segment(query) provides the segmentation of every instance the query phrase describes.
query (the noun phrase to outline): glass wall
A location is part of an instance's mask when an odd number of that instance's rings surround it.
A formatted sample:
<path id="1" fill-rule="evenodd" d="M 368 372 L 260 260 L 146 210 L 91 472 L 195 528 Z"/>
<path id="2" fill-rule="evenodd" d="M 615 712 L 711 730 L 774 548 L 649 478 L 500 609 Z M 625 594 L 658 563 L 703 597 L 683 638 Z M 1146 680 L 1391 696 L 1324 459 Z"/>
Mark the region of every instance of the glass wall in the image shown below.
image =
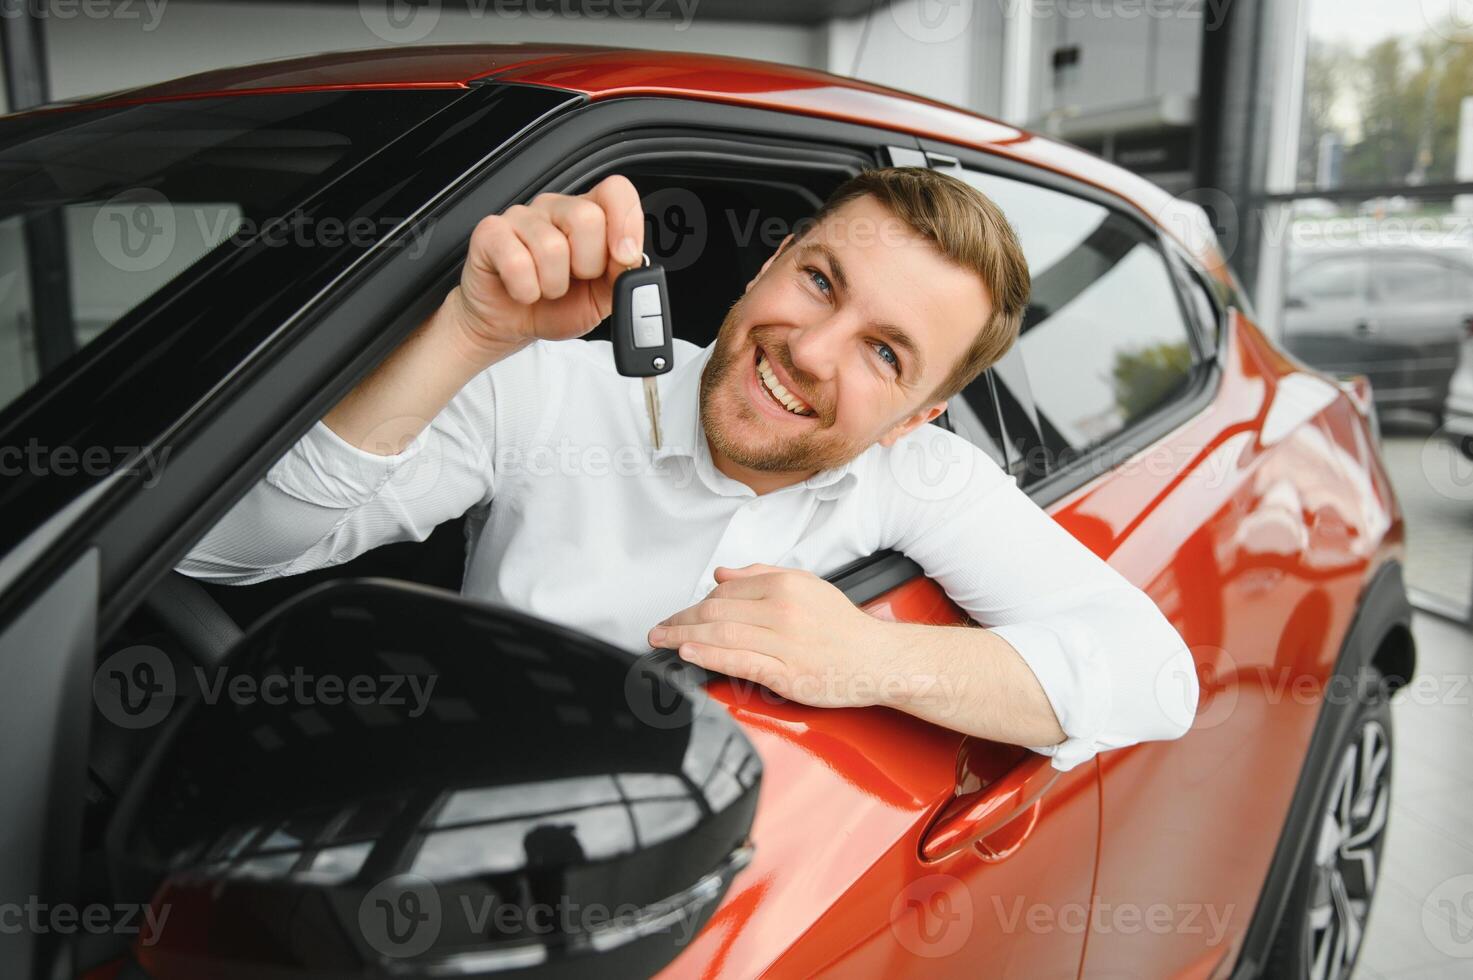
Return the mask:
<path id="1" fill-rule="evenodd" d="M 1302 360 L 1331 372 L 1364 374 L 1370 378 L 1382 431 L 1383 453 L 1405 511 L 1408 533 L 1408 579 L 1417 603 L 1466 618 L 1473 595 L 1473 6 L 1455 0 L 1388 3 L 1383 0 L 1309 0 L 1299 129 L 1291 192 L 1274 196 L 1263 214 L 1265 263 L 1273 263 L 1260 299 L 1284 345 Z"/>

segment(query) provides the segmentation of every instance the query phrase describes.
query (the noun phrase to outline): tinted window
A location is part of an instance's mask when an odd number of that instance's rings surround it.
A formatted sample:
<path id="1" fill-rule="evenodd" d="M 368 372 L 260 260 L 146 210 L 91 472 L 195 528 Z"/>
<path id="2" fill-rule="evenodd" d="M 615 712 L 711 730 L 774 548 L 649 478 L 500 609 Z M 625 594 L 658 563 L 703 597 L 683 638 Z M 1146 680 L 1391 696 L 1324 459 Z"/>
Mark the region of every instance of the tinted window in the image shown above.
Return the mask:
<path id="1" fill-rule="evenodd" d="M 988 374 L 984 374 L 957 397 L 950 399 L 945 417 L 937 421 L 985 451 L 1000 467 L 1007 468 L 1008 463 L 1001 445 L 1002 434 L 996 409 L 993 405 Z"/>
<path id="2" fill-rule="evenodd" d="M 1166 260 L 1140 226 L 1105 207 L 1060 192 L 992 175 L 968 172 L 964 177 L 998 203 L 1017 231 L 1029 262 L 1033 283 L 1031 300 L 1019 344 L 1027 369 L 1032 398 L 1045 442 L 1054 458 L 1085 451 L 1171 402 L 1186 386 L 1194 361 L 1189 329 Z"/>
<path id="3" fill-rule="evenodd" d="M 1369 274 L 1369 263 L 1364 255 L 1349 255 L 1315 260 L 1291 271 L 1288 292 L 1290 298 L 1307 305 L 1330 305 L 1363 302 Z"/>
<path id="4" fill-rule="evenodd" d="M 309 196 L 457 97 L 453 92 L 325 92 L 188 100 L 122 107 L 42 112 L 0 121 L 0 409 L 167 284 L 178 279 L 216 248 L 227 249 L 273 227 L 288 240 L 305 234 L 346 238 L 385 229 L 302 225 L 297 208 Z"/>
<path id="5" fill-rule="evenodd" d="M 1373 281 L 1378 301 L 1402 303 L 1448 301 L 1466 298 L 1470 292 L 1467 272 L 1461 273 L 1450 264 L 1433 258 L 1410 255 L 1378 255 L 1373 265 Z"/>

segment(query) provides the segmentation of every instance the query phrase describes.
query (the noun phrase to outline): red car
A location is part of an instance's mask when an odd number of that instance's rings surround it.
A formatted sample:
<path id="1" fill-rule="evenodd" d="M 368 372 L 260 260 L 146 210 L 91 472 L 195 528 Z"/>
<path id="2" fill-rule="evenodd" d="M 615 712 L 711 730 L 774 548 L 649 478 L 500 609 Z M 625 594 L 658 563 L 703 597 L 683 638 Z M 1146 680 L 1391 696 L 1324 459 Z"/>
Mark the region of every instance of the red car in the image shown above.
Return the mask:
<path id="1" fill-rule="evenodd" d="M 1367 385 L 1317 374 L 1265 339 L 1201 212 L 1092 155 L 962 110 L 827 74 L 736 59 L 594 48 L 475 45 L 327 55 L 217 72 L 0 120 L 7 249 L 0 277 L 24 356 L 0 388 L 0 710 L 8 784 L 0 812 L 8 837 L 0 898 L 148 910 L 144 927 L 65 931 L 55 920 L 0 936 L 7 976 L 254 976 L 571 975 L 582 970 L 688 976 L 1346 977 L 1354 963 L 1377 877 L 1391 788 L 1388 694 L 1413 674 L 1402 517 L 1378 452 Z M 705 346 L 728 305 L 782 237 L 860 167 L 934 166 L 973 184 L 997 201 L 1021 235 L 1035 286 L 1021 341 L 937 420 L 984 447 L 1067 529 L 1153 597 L 1194 651 L 1202 696 L 1186 737 L 1114 750 L 1062 774 L 1031 751 L 970 739 L 887 710 L 811 710 L 719 678 L 696 690 L 592 639 L 434 590 L 459 587 L 465 528 L 453 524 L 338 567 L 249 587 L 203 587 L 170 571 L 232 503 L 445 294 L 476 220 L 546 190 L 579 192 L 613 171 L 630 176 L 645 199 L 650 254 L 667 268 L 677 333 Z M 441 684 L 420 716 L 379 697 L 380 717 L 327 704 L 208 704 L 214 667 L 261 690 L 290 663 L 343 672 L 370 647 L 412 679 L 432 660 Z M 940 623 L 960 612 L 902 555 L 882 553 L 830 577 L 873 615 Z M 449 920 L 476 895 L 511 905 L 575 891 L 593 904 L 634 903 L 604 926 L 515 932 Z M 1159 696 L 1187 713 L 1182 677 L 1160 677 Z M 638 704 L 673 706 L 685 723 L 653 725 Z M 509 650 L 493 664 L 460 653 L 479 644 Z M 385 894 L 383 883 L 416 868 L 413 886 Z M 436 938 L 397 929 L 433 918 Z"/>

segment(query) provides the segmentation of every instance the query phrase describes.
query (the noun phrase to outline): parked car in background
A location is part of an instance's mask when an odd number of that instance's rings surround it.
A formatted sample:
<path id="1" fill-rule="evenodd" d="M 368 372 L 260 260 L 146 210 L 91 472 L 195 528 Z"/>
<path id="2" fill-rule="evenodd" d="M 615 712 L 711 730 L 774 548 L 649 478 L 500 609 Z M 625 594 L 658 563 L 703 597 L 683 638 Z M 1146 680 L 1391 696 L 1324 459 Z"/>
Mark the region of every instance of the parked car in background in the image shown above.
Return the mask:
<path id="1" fill-rule="evenodd" d="M 1388 698 L 1414 671 L 1402 514 L 1376 445 L 1364 379 L 1340 383 L 1290 358 L 1258 329 L 1204 217 L 1146 180 L 1074 148 L 965 111 L 827 73 L 715 56 L 577 47 L 458 45 L 340 53 L 224 71 L 0 120 L 1 281 L 15 281 L 0 329 L 25 365 L 0 379 L 0 753 L 1 903 L 173 909 L 145 936 L 0 930 L 0 977 L 114 977 L 573 976 L 712 976 L 1343 977 L 1356 963 L 1389 820 L 1392 728 Z M 1020 341 L 937 419 L 990 454 L 1063 527 L 1153 597 L 1193 651 L 1200 690 L 1164 671 L 1156 694 L 1193 727 L 1182 739 L 1116 748 L 1062 773 L 1044 755 L 955 733 L 887 709 L 812 709 L 719 677 L 690 692 L 692 713 L 628 652 L 529 615 L 456 595 L 479 506 L 421 540 L 391 543 L 339 565 L 246 586 L 205 585 L 170 571 L 271 466 L 444 298 L 480 219 L 545 192 L 580 193 L 613 172 L 629 176 L 644 197 L 649 255 L 667 269 L 675 335 L 704 346 L 763 260 L 842 182 L 865 167 L 904 165 L 942 169 L 993 197 L 1019 232 L 1034 284 Z M 230 676 L 249 691 L 304 664 L 319 671 L 347 662 L 439 680 L 424 704 L 235 704 L 155 700 L 165 677 Z M 935 623 L 966 621 L 917 563 L 885 550 L 827 576 L 872 615 Z M 613 922 L 538 933 L 505 925 L 573 893 L 590 906 L 632 908 Z M 950 459 L 918 458 L 913 492 L 941 498 L 967 477 Z M 76 279 L 125 286 L 73 309 Z M 616 478 L 621 460 L 586 454 L 589 478 Z"/>
<path id="2" fill-rule="evenodd" d="M 1334 374 L 1364 374 L 1369 377 L 1377 409 L 1414 409 L 1440 418 L 1460 349 L 1473 318 L 1473 260 L 1466 250 L 1395 247 L 1322 248 L 1299 253 L 1291 259 L 1283 317 L 1283 343 L 1292 353 L 1311 365 Z"/>

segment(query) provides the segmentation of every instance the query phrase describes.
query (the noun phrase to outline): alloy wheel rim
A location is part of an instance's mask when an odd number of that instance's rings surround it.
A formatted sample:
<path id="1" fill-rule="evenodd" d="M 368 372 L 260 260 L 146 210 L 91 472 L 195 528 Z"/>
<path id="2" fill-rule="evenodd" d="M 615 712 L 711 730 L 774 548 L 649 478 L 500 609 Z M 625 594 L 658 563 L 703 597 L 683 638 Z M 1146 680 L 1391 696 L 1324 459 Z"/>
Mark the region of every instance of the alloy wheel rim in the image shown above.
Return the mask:
<path id="1" fill-rule="evenodd" d="M 1379 861 L 1390 801 L 1390 742 L 1380 721 L 1368 720 L 1341 756 L 1321 823 L 1312 874 L 1305 949 L 1305 975 L 1315 980 L 1347 980 L 1363 938 L 1372 895 L 1378 880 Z"/>

